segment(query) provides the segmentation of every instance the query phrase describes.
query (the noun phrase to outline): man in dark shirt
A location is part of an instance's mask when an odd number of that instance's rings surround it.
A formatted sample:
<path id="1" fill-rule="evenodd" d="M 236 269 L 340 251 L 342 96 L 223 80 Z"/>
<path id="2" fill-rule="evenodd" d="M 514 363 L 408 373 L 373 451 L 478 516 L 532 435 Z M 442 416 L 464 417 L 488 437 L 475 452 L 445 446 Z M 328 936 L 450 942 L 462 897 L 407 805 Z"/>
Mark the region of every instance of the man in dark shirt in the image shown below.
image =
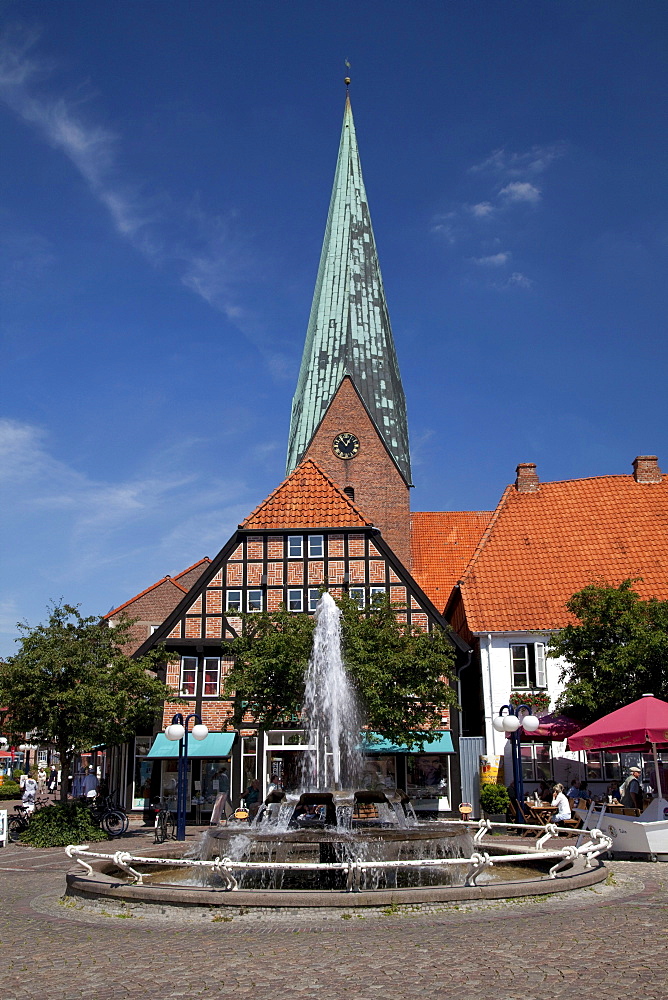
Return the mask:
<path id="1" fill-rule="evenodd" d="M 632 766 L 630 769 L 630 780 L 627 781 L 622 800 L 622 805 L 642 810 L 643 805 L 642 792 L 640 785 L 640 780 L 641 772 L 639 767 Z"/>

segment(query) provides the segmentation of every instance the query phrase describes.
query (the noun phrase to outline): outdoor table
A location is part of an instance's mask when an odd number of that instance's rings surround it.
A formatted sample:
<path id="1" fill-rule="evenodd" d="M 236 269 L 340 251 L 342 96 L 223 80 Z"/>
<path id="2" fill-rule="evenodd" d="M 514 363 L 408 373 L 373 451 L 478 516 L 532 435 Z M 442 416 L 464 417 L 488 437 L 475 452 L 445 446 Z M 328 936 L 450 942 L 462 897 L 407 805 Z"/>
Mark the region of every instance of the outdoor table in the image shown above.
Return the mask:
<path id="1" fill-rule="evenodd" d="M 545 825 L 550 822 L 553 816 L 557 811 L 557 807 L 553 805 L 542 804 L 538 806 L 527 801 L 526 807 L 532 816 L 539 825 Z"/>

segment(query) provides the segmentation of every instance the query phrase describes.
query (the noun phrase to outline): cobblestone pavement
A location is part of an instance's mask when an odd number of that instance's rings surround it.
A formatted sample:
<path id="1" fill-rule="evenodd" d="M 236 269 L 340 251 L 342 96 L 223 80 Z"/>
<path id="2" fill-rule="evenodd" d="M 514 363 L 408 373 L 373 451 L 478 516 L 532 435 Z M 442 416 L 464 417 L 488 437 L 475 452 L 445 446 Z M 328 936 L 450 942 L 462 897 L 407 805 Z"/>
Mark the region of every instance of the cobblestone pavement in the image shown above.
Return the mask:
<path id="1" fill-rule="evenodd" d="M 315 995 L 321 1000 L 415 1000 L 419 996 L 464 1000 L 568 998 L 664 1000 L 668 993 L 668 915 L 666 901 L 668 864 L 611 862 L 609 884 L 536 900 L 461 904 L 438 912 L 401 914 L 391 912 L 360 916 L 264 918 L 236 916 L 231 920 L 207 914 L 198 925 L 176 917 L 119 919 L 117 913 L 79 911 L 74 900 L 61 901 L 65 873 L 71 865 L 61 849 L 39 851 L 12 845 L 0 850 L 0 940 L 3 946 L 0 967 L 0 999 L 15 1000 L 45 996 L 52 1000 L 100 1000 L 245 996 L 265 1000 Z M 139 853 L 149 845 L 146 837 L 138 832 L 122 846 Z"/>

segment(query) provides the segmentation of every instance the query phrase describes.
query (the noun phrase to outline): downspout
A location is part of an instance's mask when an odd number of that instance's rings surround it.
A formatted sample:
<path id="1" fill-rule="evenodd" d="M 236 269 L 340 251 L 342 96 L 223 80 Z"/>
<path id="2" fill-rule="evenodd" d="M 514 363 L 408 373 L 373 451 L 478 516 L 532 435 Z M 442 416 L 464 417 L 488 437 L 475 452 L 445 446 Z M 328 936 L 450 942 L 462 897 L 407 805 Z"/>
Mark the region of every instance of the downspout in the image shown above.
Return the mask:
<path id="1" fill-rule="evenodd" d="M 456 675 L 457 679 L 457 694 L 459 706 L 458 715 L 458 737 L 462 735 L 463 722 L 462 701 L 462 691 L 461 676 L 464 671 L 471 666 L 471 662 L 473 654 L 473 649 L 469 649 L 466 662 L 461 666 Z"/>

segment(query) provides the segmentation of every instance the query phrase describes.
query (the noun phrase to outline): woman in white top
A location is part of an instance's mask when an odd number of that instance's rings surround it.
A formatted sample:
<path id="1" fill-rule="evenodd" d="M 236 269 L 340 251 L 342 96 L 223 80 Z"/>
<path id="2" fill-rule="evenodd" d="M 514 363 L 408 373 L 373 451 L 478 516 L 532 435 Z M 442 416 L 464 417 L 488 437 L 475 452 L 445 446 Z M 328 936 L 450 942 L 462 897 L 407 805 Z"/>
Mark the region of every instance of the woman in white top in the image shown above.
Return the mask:
<path id="1" fill-rule="evenodd" d="M 567 797 L 564 793 L 564 786 L 558 782 L 553 789 L 553 800 L 552 804 L 556 807 L 557 811 L 553 818 L 553 822 L 558 823 L 571 818 L 571 810 L 569 801 Z"/>

